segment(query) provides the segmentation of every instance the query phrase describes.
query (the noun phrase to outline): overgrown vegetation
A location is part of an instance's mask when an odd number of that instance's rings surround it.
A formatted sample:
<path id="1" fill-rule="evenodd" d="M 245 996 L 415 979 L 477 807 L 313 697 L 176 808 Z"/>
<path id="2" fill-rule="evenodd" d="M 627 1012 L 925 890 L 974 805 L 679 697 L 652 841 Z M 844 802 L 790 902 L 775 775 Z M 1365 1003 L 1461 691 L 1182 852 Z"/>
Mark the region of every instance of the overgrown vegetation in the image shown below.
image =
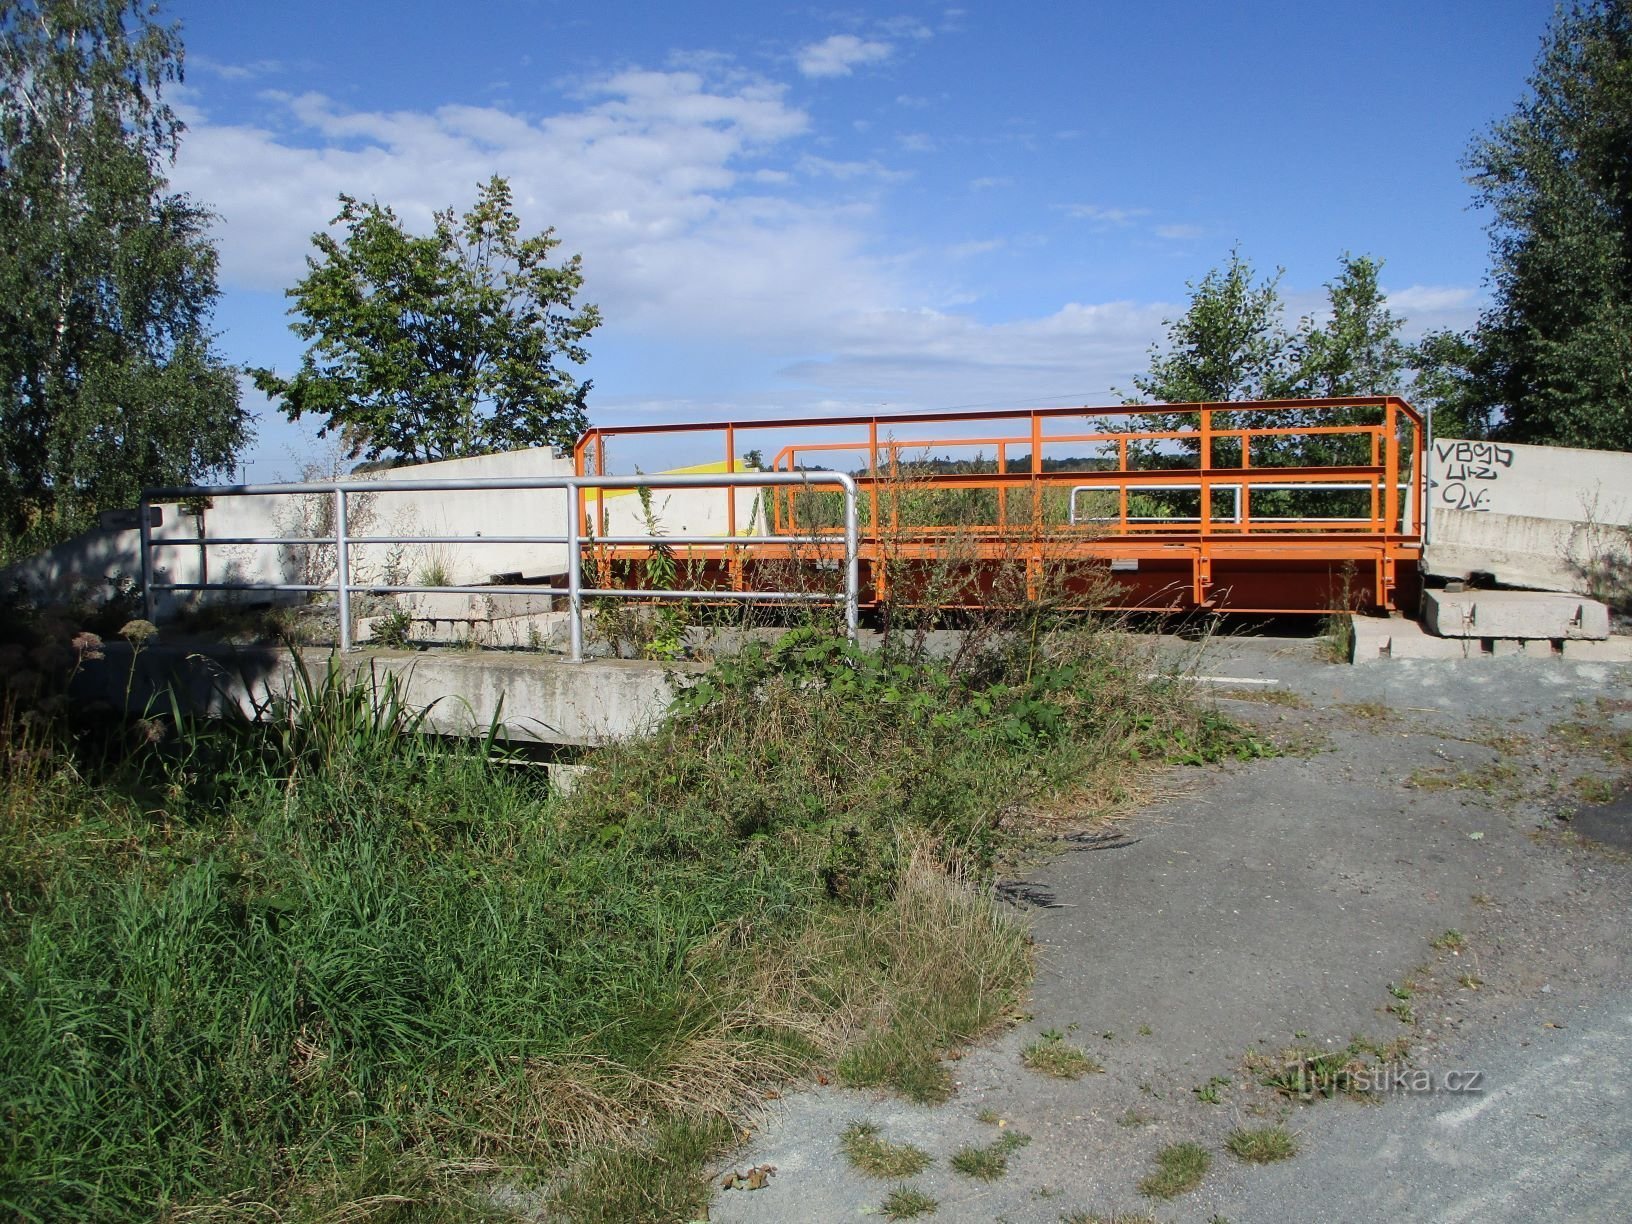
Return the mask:
<path id="1" fill-rule="evenodd" d="M 1183 682 L 1150 676 L 1152 660 L 1118 633 L 1045 624 L 983 637 L 981 648 L 936 661 L 905 635 L 868 654 L 814 627 L 742 651 L 688 693 L 651 740 L 609 748 L 569 799 L 551 795 L 536 771 L 506 765 L 500 740 L 450 744 L 423 735 L 393 682 L 332 671 L 305 679 L 260 722 L 200 723 L 169 710 L 132 724 L 69 714 L 60 684 L 100 643 L 65 644 L 60 624 L 16 632 L 0 705 L 0 1066 L 7 1139 L 0 1156 L 0 1212 L 20 1220 L 141 1218 L 198 1210 L 266 1220 L 325 1214 L 452 1218 L 544 1210 L 554 1219 L 692 1219 L 711 1191 L 703 1170 L 770 1082 L 818 1072 L 935 1101 L 951 1090 L 938 1050 L 971 1039 L 1011 1014 L 1029 975 L 1027 934 L 985 888 L 999 863 L 1027 842 L 1032 807 L 1060 798 L 1087 819 L 1117 778 L 1150 764 L 1253 752 L 1256 741 L 1192 706 Z"/>

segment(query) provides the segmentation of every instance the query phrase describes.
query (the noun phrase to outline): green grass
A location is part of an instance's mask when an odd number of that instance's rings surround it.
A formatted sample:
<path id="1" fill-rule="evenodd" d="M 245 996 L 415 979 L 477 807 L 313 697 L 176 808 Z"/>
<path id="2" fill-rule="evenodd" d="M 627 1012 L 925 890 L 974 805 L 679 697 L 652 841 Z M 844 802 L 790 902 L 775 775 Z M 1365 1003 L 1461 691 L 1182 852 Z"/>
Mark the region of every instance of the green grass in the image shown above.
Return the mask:
<path id="1" fill-rule="evenodd" d="M 882 1138 L 878 1126 L 862 1121 L 857 1121 L 848 1126 L 841 1136 L 841 1149 L 853 1167 L 871 1176 L 897 1178 L 915 1177 L 932 1163 L 932 1158 L 920 1149 L 910 1144 L 891 1142 Z"/>
<path id="2" fill-rule="evenodd" d="M 983 1146 L 967 1145 L 954 1153 L 949 1162 L 956 1171 L 977 1180 L 988 1181 L 998 1180 L 1007 1173 L 1009 1155 L 1030 1143 L 1030 1136 L 1019 1132 L 1007 1131 L 994 1143 Z"/>
<path id="3" fill-rule="evenodd" d="M 1257 1128 L 1238 1128 L 1230 1132 L 1225 1141 L 1226 1148 L 1239 1159 L 1252 1163 L 1269 1163 L 1290 1158 L 1296 1153 L 1297 1147 L 1296 1139 L 1284 1125 L 1271 1125 Z"/>
<path id="4" fill-rule="evenodd" d="M 1155 1170 L 1140 1182 L 1139 1191 L 1148 1197 L 1170 1199 L 1194 1189 L 1200 1184 L 1211 1166 L 1211 1154 L 1202 1146 L 1193 1142 L 1180 1142 L 1165 1147 L 1157 1153 Z"/>
<path id="5" fill-rule="evenodd" d="M 911 1187 L 901 1186 L 891 1190 L 881 1205 L 880 1210 L 887 1220 L 911 1219 L 935 1213 L 939 1206 L 938 1201 Z"/>
<path id="6" fill-rule="evenodd" d="M 843 1081 L 941 1100 L 951 1085 L 939 1051 L 982 1034 L 1017 1007 L 1030 973 L 1027 932 L 980 887 L 1027 834 L 1011 814 L 1018 798 L 1083 795 L 1175 754 L 1204 761 L 1245 750 L 1230 725 L 1196 714 L 1182 685 L 1144 679 L 1150 663 L 1118 635 L 1092 632 L 1000 643 L 983 657 L 938 664 L 902 651 L 870 656 L 813 631 L 722 663 L 647 741 L 606 748 L 571 798 L 552 797 L 538 771 L 504 767 L 498 740 L 450 744 L 428 736 L 393 681 L 314 675 L 255 726 L 158 716 L 133 724 L 56 724 L 0 668 L 0 953 L 1 1215 L 21 1220 L 132 1220 L 265 1204 L 266 1216 L 350 1216 L 389 1201 L 414 1218 L 478 1218 L 494 1184 L 527 1187 L 558 1216 L 631 1221 L 694 1218 L 711 1194 L 702 1169 L 738 1137 L 732 1123 L 773 1083 L 832 1066 Z"/>
<path id="7" fill-rule="evenodd" d="M 1087 1074 L 1104 1072 L 1103 1066 L 1077 1045 L 1065 1041 L 1059 1036 L 1046 1034 L 1025 1045 L 1021 1053 L 1022 1062 L 1030 1069 L 1058 1078 L 1076 1080 Z"/>

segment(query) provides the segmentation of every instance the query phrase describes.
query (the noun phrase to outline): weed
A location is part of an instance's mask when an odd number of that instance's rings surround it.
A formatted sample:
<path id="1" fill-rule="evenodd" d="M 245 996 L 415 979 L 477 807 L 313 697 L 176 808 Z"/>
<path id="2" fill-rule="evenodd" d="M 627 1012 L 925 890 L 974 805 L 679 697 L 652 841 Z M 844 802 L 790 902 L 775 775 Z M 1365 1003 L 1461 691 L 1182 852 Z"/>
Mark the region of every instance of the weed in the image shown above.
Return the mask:
<path id="1" fill-rule="evenodd" d="M 1087 1074 L 1103 1073 L 1103 1066 L 1078 1046 L 1064 1041 L 1060 1035 L 1044 1034 L 1024 1047 L 1021 1053 L 1022 1062 L 1030 1069 L 1058 1078 L 1076 1080 Z"/>
<path id="2" fill-rule="evenodd" d="M 1225 1141 L 1226 1148 L 1239 1159 L 1252 1163 L 1269 1163 L 1290 1158 L 1296 1153 L 1297 1145 L 1295 1137 L 1284 1125 L 1271 1125 L 1257 1128 L 1238 1128 L 1230 1132 Z"/>
<path id="3" fill-rule="evenodd" d="M 1355 1036 L 1344 1048 L 1320 1050 L 1304 1046 L 1291 1047 L 1274 1056 L 1248 1055 L 1247 1065 L 1259 1078 L 1260 1083 L 1296 1100 L 1307 1102 L 1340 1094 L 1356 1096 L 1364 1095 L 1367 1074 L 1377 1061 L 1401 1061 L 1408 1055 L 1410 1046 L 1408 1037 L 1382 1044 Z"/>
<path id="4" fill-rule="evenodd" d="M 1131 1129 L 1141 1128 L 1152 1123 L 1155 1119 L 1153 1115 L 1144 1113 L 1134 1108 L 1130 1108 L 1117 1118 L 1117 1125 L 1124 1128 Z"/>
<path id="5" fill-rule="evenodd" d="M 1150 1025 L 1142 1023 L 1138 1027 L 1138 1032 L 1140 1036 L 1148 1037 L 1152 1035 L 1153 1031 Z"/>
<path id="6" fill-rule="evenodd" d="M 938 1201 L 912 1187 L 900 1186 L 890 1191 L 879 1208 L 887 1220 L 911 1219 L 932 1214 L 938 1209 Z"/>
<path id="7" fill-rule="evenodd" d="M 911 1144 L 893 1143 L 882 1138 L 876 1125 L 858 1120 L 849 1125 L 841 1136 L 841 1148 L 852 1165 L 863 1173 L 878 1177 L 902 1178 L 916 1176 L 933 1162 L 928 1154 Z"/>
<path id="8" fill-rule="evenodd" d="M 1007 1173 L 1009 1155 L 1031 1142 L 1028 1135 L 1010 1130 L 995 1142 L 983 1147 L 968 1145 L 955 1152 L 949 1162 L 953 1169 L 969 1177 L 984 1181 L 996 1181 Z"/>
<path id="9" fill-rule="evenodd" d="M 1519 769 L 1504 761 L 1499 761 L 1490 765 L 1474 769 L 1438 767 L 1423 767 L 1413 771 L 1406 779 L 1406 785 L 1422 790 L 1433 791 L 1452 789 L 1471 790 L 1489 797 L 1505 796 L 1513 792 L 1520 779 Z"/>
<path id="10" fill-rule="evenodd" d="M 1228 1077 L 1214 1076 L 1207 1083 L 1191 1089 L 1200 1103 L 1213 1104 L 1220 1104 L 1222 1100 L 1220 1089 L 1231 1086 L 1231 1081 Z"/>
<path id="11" fill-rule="evenodd" d="M 1403 985 L 1399 985 L 1391 983 L 1387 986 L 1388 991 L 1395 999 L 1404 1001 L 1412 999 L 1415 993 L 1410 982 Z"/>
<path id="12" fill-rule="evenodd" d="M 1430 946 L 1438 950 L 1459 953 L 1465 949 L 1467 945 L 1466 937 L 1457 929 L 1449 929 L 1430 940 Z"/>
<path id="13" fill-rule="evenodd" d="M 1001 1120 L 1000 1115 L 994 1110 L 988 1107 L 984 1107 L 976 1113 L 976 1120 L 988 1125 L 997 1125 Z"/>
<path id="14" fill-rule="evenodd" d="M 1594 775 L 1585 775 L 1575 778 L 1570 787 L 1581 802 L 1591 805 L 1602 805 L 1610 802 L 1616 797 L 1616 785 L 1610 781 Z"/>
<path id="15" fill-rule="evenodd" d="M 1397 717 L 1392 707 L 1380 702 L 1368 701 L 1355 703 L 1340 703 L 1337 708 L 1354 718 L 1370 721 L 1388 721 Z"/>
<path id="16" fill-rule="evenodd" d="M 1413 1007 L 1408 1002 L 1398 1001 L 1388 1006 L 1387 1011 L 1394 1016 L 1402 1023 L 1409 1025 L 1415 1025 L 1416 1019 Z"/>
<path id="17" fill-rule="evenodd" d="M 1476 990 L 1483 984 L 1483 980 L 1476 974 L 1470 972 L 1462 974 L 1457 981 L 1461 987 L 1470 990 Z"/>
<path id="18" fill-rule="evenodd" d="M 397 608 L 376 620 L 373 632 L 373 641 L 384 648 L 400 649 L 409 645 L 412 622 L 411 616 L 405 609 Z"/>
<path id="19" fill-rule="evenodd" d="M 1201 1183 L 1211 1165 L 1211 1154 L 1202 1146 L 1193 1142 L 1180 1142 L 1165 1147 L 1158 1152 L 1156 1158 L 1156 1170 L 1139 1182 L 1139 1192 L 1149 1197 L 1170 1199 L 1194 1189 Z"/>
<path id="20" fill-rule="evenodd" d="M 1125 1213 L 1117 1212 L 1110 1215 L 1078 1212 L 1061 1217 L 1061 1224 L 1158 1224 L 1157 1217 L 1142 1213 Z"/>

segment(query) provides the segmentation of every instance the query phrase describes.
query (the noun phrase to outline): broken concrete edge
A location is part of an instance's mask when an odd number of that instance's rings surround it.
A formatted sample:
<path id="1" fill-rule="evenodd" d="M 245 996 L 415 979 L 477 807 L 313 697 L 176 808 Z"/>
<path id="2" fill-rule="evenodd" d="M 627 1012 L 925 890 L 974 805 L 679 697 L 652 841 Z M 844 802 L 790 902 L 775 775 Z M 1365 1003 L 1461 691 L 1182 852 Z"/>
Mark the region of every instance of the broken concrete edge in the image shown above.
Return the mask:
<path id="1" fill-rule="evenodd" d="M 1385 617 L 1370 616 L 1351 613 L 1353 650 L 1349 661 L 1356 665 L 1396 659 L 1436 659 L 1447 660 L 1516 657 L 1590 662 L 1632 662 L 1632 636 L 1614 636 L 1599 640 L 1562 638 L 1442 637 L 1428 633 L 1419 622 L 1398 614 Z"/>

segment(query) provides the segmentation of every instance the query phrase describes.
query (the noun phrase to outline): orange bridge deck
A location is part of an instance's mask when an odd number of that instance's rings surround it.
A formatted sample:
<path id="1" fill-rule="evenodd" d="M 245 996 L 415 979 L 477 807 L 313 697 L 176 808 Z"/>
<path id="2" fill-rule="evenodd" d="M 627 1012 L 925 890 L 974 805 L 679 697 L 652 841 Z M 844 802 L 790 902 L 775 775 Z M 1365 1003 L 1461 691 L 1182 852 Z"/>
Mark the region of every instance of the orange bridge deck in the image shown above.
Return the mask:
<path id="1" fill-rule="evenodd" d="M 592 428 L 575 447 L 576 470 L 586 476 L 627 474 L 613 460 L 671 464 L 677 456 L 713 462 L 708 471 L 847 471 L 857 481 L 863 604 L 895 600 L 958 607 L 1037 594 L 1056 581 L 1098 606 L 1134 610 L 1208 609 L 1259 613 L 1322 612 L 1339 607 L 1393 609 L 1415 600 L 1423 535 L 1425 425 L 1418 412 L 1396 397 L 1028 409 Z M 744 590 L 788 584 L 790 571 L 831 574 L 842 543 L 840 494 L 826 490 L 783 488 L 747 492 L 721 487 L 715 493 L 724 537 L 755 537 L 754 543 L 688 546 L 673 559 L 688 568 L 686 585 Z M 626 584 L 644 584 L 650 547 L 606 544 L 589 548 L 598 564 L 620 567 Z M 605 500 L 580 493 L 583 528 L 592 537 L 608 536 Z"/>

